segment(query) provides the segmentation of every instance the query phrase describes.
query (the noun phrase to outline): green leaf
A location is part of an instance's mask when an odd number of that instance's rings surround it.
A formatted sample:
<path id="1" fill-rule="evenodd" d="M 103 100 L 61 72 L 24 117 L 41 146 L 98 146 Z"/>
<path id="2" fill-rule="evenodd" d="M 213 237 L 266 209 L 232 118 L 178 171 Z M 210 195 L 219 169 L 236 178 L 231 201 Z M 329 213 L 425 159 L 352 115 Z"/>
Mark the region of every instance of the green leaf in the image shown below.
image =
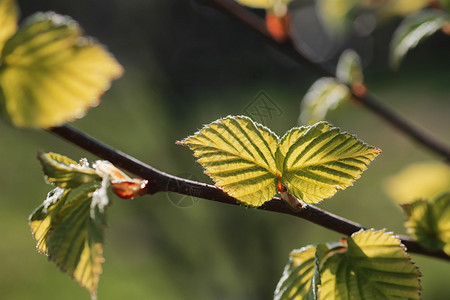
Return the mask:
<path id="1" fill-rule="evenodd" d="M 450 0 L 440 0 L 438 1 L 446 11 L 448 13 L 450 13 Z"/>
<path id="2" fill-rule="evenodd" d="M 0 0 L 0 54 L 7 40 L 17 31 L 18 9 L 16 5 L 14 0 Z M 1 55 L 0 58 L 1 60 Z"/>
<path id="3" fill-rule="evenodd" d="M 351 23 L 356 15 L 354 11 L 357 11 L 359 7 L 362 3 L 358 0 L 317 0 L 316 3 L 316 7 L 319 18 L 327 31 L 334 36 L 341 37 L 346 34 L 350 27 Z"/>
<path id="4" fill-rule="evenodd" d="M 75 188 L 83 184 L 90 183 L 100 182 L 102 178 L 95 169 L 91 168 L 85 159 L 78 163 L 64 156 L 54 153 L 43 153 L 38 156 L 48 183 L 53 183 L 62 188 Z"/>
<path id="5" fill-rule="evenodd" d="M 388 195 L 399 204 L 401 205 L 413 202 L 419 199 L 433 199 L 445 192 L 450 190 L 450 167 L 442 162 L 430 161 L 432 162 L 423 162 L 411 164 L 387 180 L 385 185 L 385 189 Z"/>
<path id="6" fill-rule="evenodd" d="M 277 163 L 282 177 L 282 184 L 287 187 L 288 191 L 302 201 L 308 203 L 316 203 L 335 194 L 339 190 L 352 185 L 354 181 L 358 179 L 369 163 L 382 151 L 366 144 L 354 136 L 344 132 L 340 132 L 339 128 L 333 127 L 325 122 L 319 122 L 313 126 L 307 127 L 294 128 L 287 132 L 280 141 L 276 154 Z"/>
<path id="7" fill-rule="evenodd" d="M 301 102 L 301 113 L 299 119 L 299 124 L 311 125 L 319 121 L 324 120 L 328 112 L 329 111 L 337 108 L 340 103 L 349 99 L 350 97 L 350 91 L 347 86 L 330 77 L 325 77 L 316 81 L 310 88 Z"/>
<path id="8" fill-rule="evenodd" d="M 242 116 L 236 117 L 229 116 L 207 125 L 198 132 L 177 143 L 181 145 L 189 146 L 197 160 L 205 169 L 205 173 L 213 179 L 217 186 L 243 203 L 253 206 L 259 206 L 270 199 L 276 194 L 277 174 L 275 159 L 275 153 L 277 145 L 278 137 L 266 127 L 253 122 L 250 118 Z"/>
<path id="9" fill-rule="evenodd" d="M 276 6 L 277 5 L 287 4 L 293 0 L 234 0 L 237 2 L 243 5 L 256 8 L 270 9 Z"/>
<path id="10" fill-rule="evenodd" d="M 21 127 L 46 128 L 60 125 L 78 118 L 82 117 L 89 108 L 98 104 L 98 100 L 102 93 L 110 87 L 110 82 L 121 75 L 122 69 L 113 56 L 91 38 L 82 36 L 82 30 L 76 22 L 70 18 L 52 13 L 38 13 L 29 18 L 21 28 L 6 43 L 1 54 L 2 62 L 0 69 L 0 103 L 6 115 L 15 126 Z"/>
<path id="11" fill-rule="evenodd" d="M 354 50 L 348 49 L 341 54 L 338 62 L 336 71 L 336 75 L 339 80 L 345 83 L 349 84 L 362 83 L 363 81 L 363 74 L 361 64 L 361 60 L 358 54 Z"/>
<path id="12" fill-rule="evenodd" d="M 317 286 L 320 282 L 320 276 L 319 269 L 322 262 L 331 249 L 328 245 L 320 244 L 316 246 L 309 246 L 299 249 L 293 250 L 290 254 L 288 263 L 285 268 L 282 276 L 277 285 L 274 295 L 274 300 L 314 300 L 318 299 L 317 290 Z"/>
<path id="13" fill-rule="evenodd" d="M 326 260 L 321 268 L 321 283 L 319 287 L 319 299 L 420 299 L 421 286 L 420 281 L 421 274 L 418 269 L 411 261 L 399 239 L 392 234 L 384 231 L 377 231 L 373 230 L 355 232 L 347 241 L 348 245 L 347 251 L 336 252 Z"/>
<path id="14" fill-rule="evenodd" d="M 101 188 L 98 183 L 77 193 L 69 189 L 64 191 L 61 196 L 46 202 L 30 216 L 30 226 L 37 242 L 37 248 L 55 262 L 60 269 L 75 279 L 90 292 L 93 299 L 95 300 L 99 277 L 102 271 L 101 263 L 104 261 L 102 253 L 105 223 L 105 211 L 93 205 L 93 199 Z"/>
<path id="15" fill-rule="evenodd" d="M 422 245 L 429 250 L 434 251 L 444 250 L 450 256 L 450 193 L 445 193 L 433 199 L 432 201 L 420 200 L 403 206 L 404 210 L 408 217 L 408 219 L 405 225 L 408 233 L 412 236 Z"/>
<path id="16" fill-rule="evenodd" d="M 398 68 L 401 62 L 408 51 L 418 45 L 418 43 L 422 41 L 440 29 L 441 29 L 445 22 L 450 20 L 445 12 L 436 10 L 428 9 L 404 19 L 395 32 L 390 47 L 390 63 L 393 68 Z"/>

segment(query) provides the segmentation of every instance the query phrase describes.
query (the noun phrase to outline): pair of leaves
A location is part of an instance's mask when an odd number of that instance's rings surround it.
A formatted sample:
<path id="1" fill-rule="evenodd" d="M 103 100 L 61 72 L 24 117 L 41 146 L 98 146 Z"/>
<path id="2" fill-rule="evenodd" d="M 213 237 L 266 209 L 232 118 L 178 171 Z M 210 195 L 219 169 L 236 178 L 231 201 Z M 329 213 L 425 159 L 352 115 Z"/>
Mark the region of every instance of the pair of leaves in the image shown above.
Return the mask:
<path id="1" fill-rule="evenodd" d="M 363 76 L 360 58 L 356 52 L 350 49 L 346 49 L 340 56 L 336 70 L 336 78 L 330 77 L 325 77 L 321 78 L 314 83 L 307 92 L 301 102 L 301 113 L 299 119 L 300 124 L 310 125 L 325 119 L 326 116 L 329 111 L 335 109 L 343 103 L 349 100 L 351 96 L 350 85 L 354 91 L 357 86 L 362 86 Z"/>
<path id="2" fill-rule="evenodd" d="M 96 298 L 97 287 L 100 275 L 102 271 L 104 231 L 106 224 L 106 209 L 110 203 L 106 193 L 107 186 L 112 185 L 114 190 L 118 195 L 128 199 L 145 191 L 146 180 L 131 179 L 126 175 L 106 161 L 98 161 L 91 168 L 85 159 L 78 163 L 66 157 L 53 153 L 39 154 L 39 157 L 47 182 L 57 186 L 48 195 L 46 200 L 31 214 L 29 223 L 36 241 L 38 251 L 48 256 L 50 260 L 55 262 L 60 269 L 75 279 L 91 293 L 92 299 Z"/>
<path id="3" fill-rule="evenodd" d="M 0 0 L 0 105 L 6 116 L 15 126 L 22 127 L 46 128 L 60 125 L 66 122 L 82 117 L 89 108 L 98 104 L 98 99 L 104 91 L 108 89 L 112 80 L 119 77 L 122 73 L 122 67 L 106 49 L 89 37 L 85 37 L 79 25 L 71 18 L 53 13 L 37 13 L 25 20 L 21 28 L 17 30 L 18 11 L 13 0 Z"/>
<path id="4" fill-rule="evenodd" d="M 315 299 L 420 299 L 420 280 L 421 274 L 411 261 L 399 239 L 390 232 L 371 230 L 356 232 L 349 238 L 333 245 L 325 244 L 310 246 L 291 252 L 289 261 L 277 286 L 274 297 L 275 300 Z"/>
<path id="5" fill-rule="evenodd" d="M 366 144 L 350 134 L 341 132 L 325 122 L 321 122 L 309 127 L 297 127 L 290 130 L 280 139 L 269 129 L 245 116 L 229 116 L 207 125 L 197 133 L 177 143 L 181 145 L 189 146 L 197 160 L 205 169 L 205 173 L 213 179 L 218 187 L 245 204 L 252 206 L 259 206 L 268 201 L 277 193 L 277 188 L 280 193 L 285 192 L 283 187 L 287 188 L 288 192 L 304 202 L 309 203 L 316 203 L 335 194 L 338 189 L 344 189 L 353 183 L 367 166 L 381 151 Z"/>

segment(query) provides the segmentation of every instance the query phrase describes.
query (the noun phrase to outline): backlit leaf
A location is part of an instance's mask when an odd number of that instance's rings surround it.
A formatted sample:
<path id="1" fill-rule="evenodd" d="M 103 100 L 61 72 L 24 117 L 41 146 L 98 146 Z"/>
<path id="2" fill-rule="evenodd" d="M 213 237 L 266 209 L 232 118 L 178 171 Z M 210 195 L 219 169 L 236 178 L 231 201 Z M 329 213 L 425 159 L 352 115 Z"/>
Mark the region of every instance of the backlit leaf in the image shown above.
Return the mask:
<path id="1" fill-rule="evenodd" d="M 345 83 L 350 84 L 359 83 L 363 82 L 363 76 L 361 64 L 361 60 L 358 54 L 354 50 L 348 49 L 341 54 L 338 62 L 336 70 L 336 75 L 339 80 Z"/>
<path id="2" fill-rule="evenodd" d="M 179 144 L 189 146 L 197 160 L 205 169 L 205 173 L 209 175 L 220 188 L 243 203 L 253 206 L 259 206 L 270 199 L 276 194 L 277 172 L 275 161 L 275 153 L 277 145 L 278 137 L 266 127 L 255 123 L 247 117 L 241 116 L 237 117 L 228 117 L 216 121 L 206 126 L 195 134 L 177 143 Z"/>
<path id="3" fill-rule="evenodd" d="M 413 202 L 419 199 L 433 199 L 445 192 L 450 190 L 450 167 L 444 163 L 440 162 L 422 162 L 409 165 L 398 173 L 391 177 L 386 181 L 385 188 L 389 196 L 399 204 L 405 204 Z"/>
<path id="4" fill-rule="evenodd" d="M 408 217 L 405 227 L 407 228 L 407 232 L 426 248 L 432 251 L 444 250 L 450 256 L 450 193 L 445 193 L 429 201 L 425 200 L 419 200 L 404 206 L 404 210 Z"/>
<path id="5" fill-rule="evenodd" d="M 292 1 L 293 0 L 234 0 L 237 2 L 243 5 L 256 8 L 270 9 L 273 8 L 278 5 L 285 5 Z"/>
<path id="6" fill-rule="evenodd" d="M 282 184 L 287 187 L 288 191 L 302 201 L 308 203 L 316 203 L 335 194 L 339 190 L 352 185 L 355 180 L 359 178 L 368 165 L 381 151 L 366 144 L 350 134 L 341 132 L 338 128 L 333 127 L 325 122 L 319 122 L 313 126 L 296 128 L 292 129 L 286 133 L 280 141 L 276 154 L 276 158 L 282 177 Z"/>
<path id="7" fill-rule="evenodd" d="M 50 260 L 55 262 L 62 271 L 68 274 L 76 280 L 90 292 L 93 299 L 95 299 L 96 295 L 99 277 L 102 271 L 101 263 L 103 262 L 102 247 L 104 236 L 105 218 L 104 213 L 97 207 L 92 207 L 92 203 L 94 195 L 100 187 L 98 183 L 78 192 L 69 189 L 64 192 L 63 196 L 58 198 L 55 203 L 48 203 L 49 199 L 30 216 L 30 226 L 37 241 L 37 248 L 42 252 L 48 256 Z"/>
<path id="8" fill-rule="evenodd" d="M 362 3 L 358 0 L 317 0 L 316 3 L 316 7 L 319 18 L 324 26 L 330 33 L 339 37 L 345 34 L 349 30 L 351 23 L 356 15 L 354 13 Z"/>
<path id="9" fill-rule="evenodd" d="M 450 20 L 448 15 L 442 11 L 429 9 L 404 19 L 395 32 L 391 43 L 390 58 L 391 66 L 397 69 L 407 52 L 418 45 L 418 43 L 422 41 L 440 29 L 441 29 L 445 22 Z"/>
<path id="10" fill-rule="evenodd" d="M 16 32 L 17 28 L 18 10 L 14 0 L 0 0 L 0 54 L 6 41 Z M 1 62 L 1 55 L 0 60 Z"/>
<path id="11" fill-rule="evenodd" d="M 350 98 L 350 93 L 349 89 L 346 85 L 339 83 L 335 78 L 325 77 L 316 81 L 310 88 L 301 102 L 301 113 L 299 119 L 299 124 L 310 125 L 320 121 L 324 120 L 328 112 L 329 111 L 337 108 L 339 104 Z"/>
<path id="12" fill-rule="evenodd" d="M 78 163 L 64 156 L 54 153 L 45 153 L 39 155 L 39 159 L 43 168 L 46 179 L 49 183 L 53 183 L 62 188 L 75 188 L 83 184 L 101 181 L 102 178 L 95 169 L 91 168 L 87 162 L 83 164 Z"/>
<path id="13" fill-rule="evenodd" d="M 386 19 L 391 18 L 397 16 L 408 16 L 418 12 L 429 5 L 431 1 L 429 0 L 390 0 L 388 1 L 380 1 L 374 6 L 378 6 L 376 12 L 377 16 L 381 19 Z"/>
<path id="14" fill-rule="evenodd" d="M 355 233 L 347 240 L 348 247 L 346 251 L 336 252 L 326 260 L 321 268 L 321 283 L 319 287 L 319 293 L 320 299 L 337 299 L 341 300 L 352 299 L 420 299 L 421 286 L 420 281 L 421 274 L 417 268 L 411 261 L 399 239 L 392 234 L 381 231 L 368 230 Z"/>
<path id="15" fill-rule="evenodd" d="M 28 19 L 22 27 L 6 43 L 1 54 L 2 62 L 0 69 L 0 104 L 4 107 L 4 111 L 13 124 L 19 127 L 37 127 L 46 128 L 63 124 L 83 116 L 87 109 L 98 104 L 98 100 L 102 93 L 110 87 L 110 82 L 121 75 L 122 69 L 113 56 L 91 38 L 82 36 L 82 31 L 78 24 L 70 18 L 52 13 L 38 13 Z"/>
<path id="16" fill-rule="evenodd" d="M 317 286 L 320 282 L 320 277 L 319 268 L 325 256 L 329 253 L 330 249 L 326 244 L 320 244 L 316 246 L 309 246 L 299 249 L 293 250 L 290 254 L 288 263 L 285 268 L 282 276 L 277 285 L 274 295 L 274 300 L 314 300 L 318 299 L 317 290 Z"/>

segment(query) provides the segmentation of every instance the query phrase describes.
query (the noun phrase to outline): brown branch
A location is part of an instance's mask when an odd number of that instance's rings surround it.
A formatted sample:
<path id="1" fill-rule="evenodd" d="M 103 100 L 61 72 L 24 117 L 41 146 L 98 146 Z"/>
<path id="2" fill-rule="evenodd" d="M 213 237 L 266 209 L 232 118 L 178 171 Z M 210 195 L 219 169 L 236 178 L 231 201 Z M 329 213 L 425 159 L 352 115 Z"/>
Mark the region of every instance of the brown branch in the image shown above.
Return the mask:
<path id="1" fill-rule="evenodd" d="M 315 62 L 309 58 L 298 49 L 290 39 L 281 42 L 272 37 L 268 31 L 263 20 L 254 13 L 231 0 L 196 0 L 199 2 L 215 8 L 230 16 L 254 31 L 256 33 L 264 38 L 266 42 L 299 63 L 308 67 L 317 72 L 320 76 L 335 77 L 335 73 L 328 67 Z M 369 92 L 362 95 L 354 92 L 349 85 L 349 87 L 352 92 L 353 98 L 359 103 L 380 117 L 412 139 L 436 154 L 443 157 L 446 162 L 450 164 L 450 147 L 404 117 L 385 104 L 373 94 Z"/>
<path id="2" fill-rule="evenodd" d="M 159 192 L 173 192 L 185 195 L 201 198 L 212 201 L 239 206 L 240 204 L 236 199 L 226 194 L 222 190 L 210 185 L 181 178 L 162 172 L 124 153 L 114 149 L 87 135 L 69 126 L 65 125 L 60 127 L 51 128 L 49 131 L 58 136 L 97 156 L 114 164 L 114 165 L 149 181 L 148 188 L 148 193 L 153 194 Z M 322 210 L 312 205 L 305 205 L 300 211 L 294 211 L 282 201 L 278 198 L 274 198 L 258 208 L 258 209 L 290 215 L 304 219 L 336 232 L 349 236 L 353 233 L 366 228 L 359 224 Z M 426 249 L 410 238 L 401 236 L 402 242 L 407 248 L 410 253 L 415 253 L 425 255 L 450 261 L 450 257 L 443 252 L 433 252 Z"/>

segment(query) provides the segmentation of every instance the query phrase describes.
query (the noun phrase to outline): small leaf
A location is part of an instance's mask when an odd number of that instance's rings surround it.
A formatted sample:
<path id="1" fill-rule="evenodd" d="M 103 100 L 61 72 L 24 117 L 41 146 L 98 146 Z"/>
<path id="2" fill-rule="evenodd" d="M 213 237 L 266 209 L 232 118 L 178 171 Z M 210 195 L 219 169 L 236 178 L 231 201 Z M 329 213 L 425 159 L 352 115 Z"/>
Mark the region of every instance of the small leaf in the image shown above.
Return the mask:
<path id="1" fill-rule="evenodd" d="M 350 97 L 350 92 L 348 87 L 340 83 L 333 78 L 325 77 L 318 80 L 311 86 L 301 103 L 301 113 L 299 119 L 299 124 L 310 125 L 320 121 L 324 120 L 329 110 L 336 109 L 340 103 L 349 99 Z"/>
<path id="2" fill-rule="evenodd" d="M 37 13 L 28 19 L 22 28 L 6 42 L 1 55 L 2 61 L 0 68 L 0 103 L 4 108 L 4 112 L 14 125 L 20 127 L 46 128 L 63 124 L 83 116 L 88 108 L 98 105 L 98 100 L 102 93 L 110 87 L 110 82 L 121 75 L 122 69 L 113 56 L 91 38 L 82 36 L 82 31 L 78 24 L 70 18 L 52 13 Z"/>
<path id="3" fill-rule="evenodd" d="M 334 36 L 341 37 L 345 35 L 350 28 L 351 23 L 356 15 L 354 13 L 362 3 L 358 0 L 317 0 L 316 3 L 316 8 L 318 16 L 327 31 Z"/>
<path id="4" fill-rule="evenodd" d="M 54 153 L 45 153 L 38 156 L 46 176 L 46 180 L 50 183 L 53 183 L 62 188 L 75 188 L 83 184 L 102 181 L 102 177 L 97 172 L 97 171 L 90 167 L 87 162 L 83 165 L 76 162 L 64 156 Z"/>
<path id="5" fill-rule="evenodd" d="M 220 188 L 243 203 L 253 206 L 259 206 L 270 199 L 276 194 L 277 172 L 275 161 L 275 153 L 277 145 L 278 137 L 267 128 L 254 122 L 247 117 L 242 116 L 234 117 L 230 116 L 211 123 L 193 135 L 177 143 L 181 145 L 189 146 L 197 160 L 205 169 L 205 173 L 211 177 Z"/>
<path id="6" fill-rule="evenodd" d="M 14 0 L 0 0 L 0 54 L 7 40 L 17 31 L 18 9 Z M 0 58 L 1 60 L 1 55 Z"/>
<path id="7" fill-rule="evenodd" d="M 234 0 L 242 5 L 243 5 L 251 7 L 256 8 L 270 9 L 278 5 L 285 5 L 292 1 L 293 0 Z"/>
<path id="8" fill-rule="evenodd" d="M 401 205 L 413 202 L 419 199 L 433 199 L 445 192 L 450 190 L 450 169 L 448 165 L 440 162 L 421 162 L 419 163 L 415 163 L 408 166 L 387 180 L 385 185 L 385 189 L 388 195 L 399 204 Z"/>
<path id="9" fill-rule="evenodd" d="M 421 274 L 417 268 L 411 261 L 399 239 L 392 234 L 384 231 L 362 230 L 352 235 L 347 241 L 348 249 L 344 252 L 336 252 L 326 260 L 321 268 L 321 283 L 319 287 L 319 299 L 420 299 L 421 286 L 420 281 Z"/>
<path id="10" fill-rule="evenodd" d="M 398 68 L 401 62 L 408 51 L 418 45 L 418 43 L 422 41 L 440 29 L 441 29 L 445 22 L 450 20 L 449 19 L 448 15 L 442 11 L 429 9 L 409 17 L 405 18 L 395 32 L 391 43 L 390 58 L 391 66 L 394 68 Z"/>
<path id="11" fill-rule="evenodd" d="M 408 220 L 405 224 L 408 233 L 418 241 L 422 245 L 429 250 L 434 251 L 444 250 L 450 256 L 450 193 L 446 193 L 435 198 L 431 201 L 421 200 L 408 204 L 404 208 L 405 212 L 408 216 Z"/>
<path id="12" fill-rule="evenodd" d="M 333 127 L 325 122 L 319 122 L 313 126 L 307 127 L 294 128 L 287 132 L 280 141 L 276 154 L 276 158 L 282 177 L 282 184 L 287 187 L 288 191 L 302 201 L 308 203 L 316 203 L 335 194 L 340 189 L 344 189 L 352 184 L 358 178 L 372 160 L 382 151 L 369 145 L 347 133 L 340 132 L 338 128 Z"/>
<path id="13" fill-rule="evenodd" d="M 83 190 L 77 194 L 71 190 L 65 190 L 63 196 L 57 199 L 55 203 L 51 203 L 49 207 L 45 208 L 45 203 L 34 212 L 30 217 L 30 226 L 37 241 L 37 248 L 42 252 L 48 256 L 50 260 L 55 262 L 60 269 L 71 276 L 90 292 L 93 299 L 95 299 L 96 295 L 99 277 L 102 271 L 101 263 L 103 262 L 102 248 L 105 223 L 105 218 L 104 213 L 97 207 L 92 208 L 92 199 L 94 195 L 100 187 L 97 183 L 88 188 Z"/>
<path id="14" fill-rule="evenodd" d="M 339 80 L 345 83 L 349 84 L 362 83 L 363 81 L 363 76 L 361 64 L 361 60 L 358 54 L 354 50 L 348 49 L 341 54 L 338 62 L 336 71 L 336 75 Z"/>
<path id="15" fill-rule="evenodd" d="M 318 270 L 324 259 L 331 249 L 326 244 L 320 244 L 316 246 L 309 246 L 299 249 L 293 250 L 289 256 L 289 261 L 285 268 L 282 276 L 277 285 L 274 295 L 274 300 L 314 300 L 318 299 L 317 290 L 317 286 L 320 282 L 320 274 Z"/>

